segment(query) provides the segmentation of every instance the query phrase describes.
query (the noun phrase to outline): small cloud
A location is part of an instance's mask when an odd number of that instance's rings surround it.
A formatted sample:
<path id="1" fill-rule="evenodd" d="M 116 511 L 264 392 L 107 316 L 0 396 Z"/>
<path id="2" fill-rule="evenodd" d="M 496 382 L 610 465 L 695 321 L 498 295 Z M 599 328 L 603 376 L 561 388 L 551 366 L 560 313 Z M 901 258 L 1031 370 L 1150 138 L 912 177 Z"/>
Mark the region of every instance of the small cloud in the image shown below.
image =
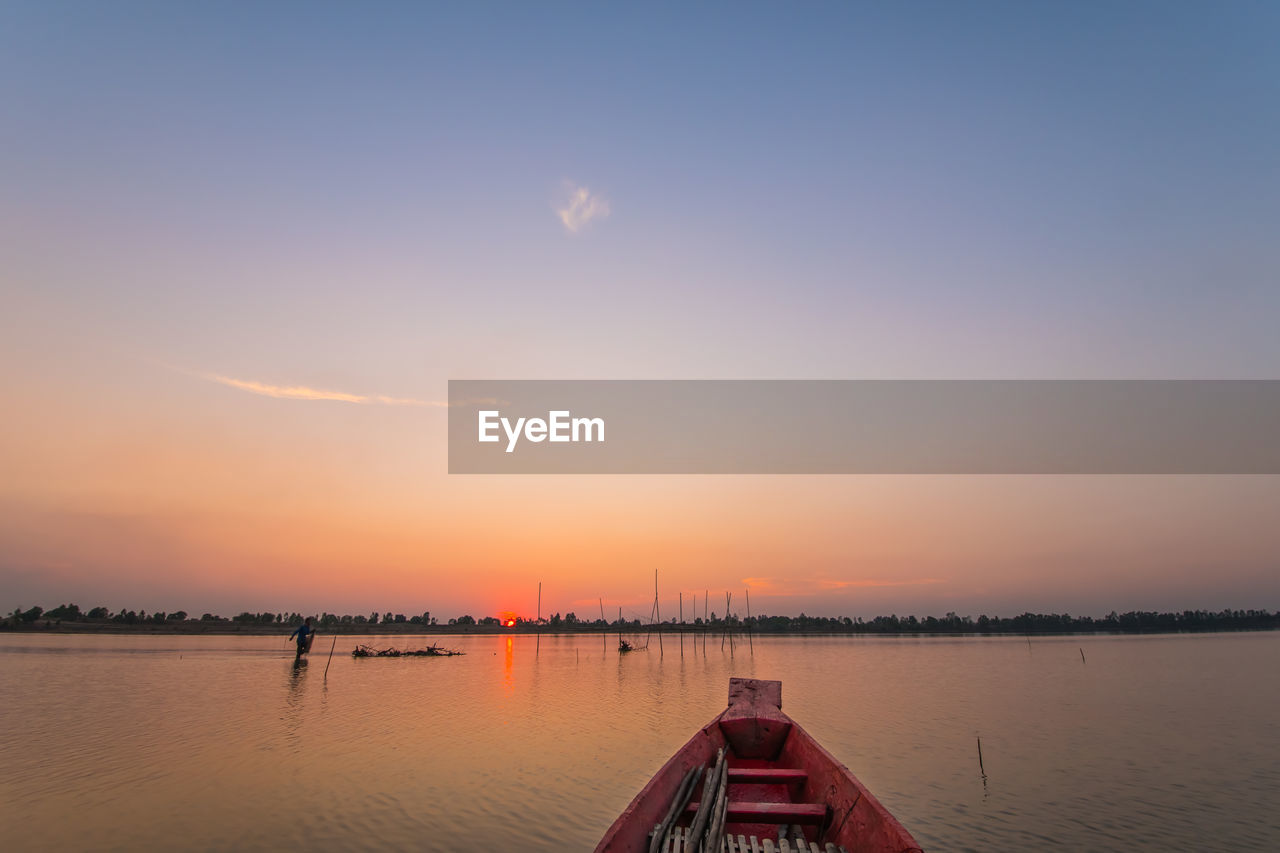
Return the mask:
<path id="1" fill-rule="evenodd" d="M 565 228 L 571 233 L 576 233 L 593 220 L 607 218 L 610 212 L 609 202 L 598 195 L 592 193 L 589 188 L 566 182 L 566 188 L 568 195 L 567 200 L 562 207 L 557 208 L 556 212 Z"/>

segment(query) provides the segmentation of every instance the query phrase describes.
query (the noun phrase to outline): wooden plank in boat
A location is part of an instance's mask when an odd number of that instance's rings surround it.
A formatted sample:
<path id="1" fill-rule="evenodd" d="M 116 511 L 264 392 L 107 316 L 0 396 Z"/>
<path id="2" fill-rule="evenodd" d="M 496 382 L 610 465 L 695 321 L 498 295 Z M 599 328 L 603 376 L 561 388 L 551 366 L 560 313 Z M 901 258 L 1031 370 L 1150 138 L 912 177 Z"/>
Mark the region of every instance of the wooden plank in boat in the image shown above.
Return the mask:
<path id="1" fill-rule="evenodd" d="M 727 805 L 726 823 L 763 824 L 800 824 L 819 825 L 827 813 L 825 804 L 756 802 L 730 800 Z M 695 814 L 700 803 L 691 802 L 686 807 L 686 814 Z"/>
<path id="2" fill-rule="evenodd" d="M 808 779 L 808 771 L 801 769 L 769 768 L 728 768 L 728 778 L 731 783 L 754 784 L 802 783 Z"/>

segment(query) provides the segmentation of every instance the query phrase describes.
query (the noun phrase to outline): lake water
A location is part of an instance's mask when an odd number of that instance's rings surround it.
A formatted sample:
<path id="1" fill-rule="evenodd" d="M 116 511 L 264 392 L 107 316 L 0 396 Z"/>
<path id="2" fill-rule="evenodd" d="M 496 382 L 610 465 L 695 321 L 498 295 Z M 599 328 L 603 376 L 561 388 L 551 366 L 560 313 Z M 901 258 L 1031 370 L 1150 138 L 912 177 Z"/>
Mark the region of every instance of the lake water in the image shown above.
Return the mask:
<path id="1" fill-rule="evenodd" d="M 319 636 L 310 666 L 295 669 L 283 637 L 74 636 L 0 635 L 0 835 L 6 849 L 361 850 L 588 850 L 661 763 L 725 705 L 730 676 L 782 679 L 784 709 L 855 773 L 929 850 L 1280 850 L 1280 633 L 1200 636 L 928 639 L 767 638 L 729 648 L 669 636 L 642 652 L 618 656 L 615 636 L 478 636 L 434 638 L 466 652 L 464 657 L 356 660 L 348 655 L 356 638 L 340 637 L 327 681 L 322 676 L 331 638 Z M 395 636 L 374 644 L 426 644 L 424 638 Z M 981 736 L 986 779 L 979 772 L 976 738 Z"/>

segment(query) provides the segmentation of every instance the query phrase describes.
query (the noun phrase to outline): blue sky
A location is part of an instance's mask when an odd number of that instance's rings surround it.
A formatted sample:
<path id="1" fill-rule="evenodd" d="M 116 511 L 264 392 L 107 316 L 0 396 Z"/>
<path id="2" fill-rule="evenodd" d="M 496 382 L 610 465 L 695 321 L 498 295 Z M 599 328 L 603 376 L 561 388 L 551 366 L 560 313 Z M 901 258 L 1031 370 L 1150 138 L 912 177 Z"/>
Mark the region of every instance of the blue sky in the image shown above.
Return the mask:
<path id="1" fill-rule="evenodd" d="M 349 317 L 352 291 L 414 312 L 437 334 L 572 332 L 559 326 L 620 326 L 625 345 L 604 354 L 611 371 L 649 372 L 632 324 L 690 343 L 677 349 L 693 373 L 757 375 L 765 367 L 748 352 L 763 344 L 784 375 L 1016 373 L 1007 355 L 1049 375 L 1264 375 L 1278 353 L 1262 319 L 1276 304 L 1274 241 L 1277 191 L 1277 9 L 1265 4 L 843 4 L 799 10 L 770 5 L 636 10 L 468 5 L 467 16 L 421 4 L 206 4 L 9 5 L 4 50 L 7 212 L 35 230 L 88 229 L 109 261 L 138 250 L 180 253 L 217 278 L 217 290 L 265 308 L 268 326 L 312 296 Z M 566 181 L 591 188 L 609 201 L 611 215 L 582 240 L 559 240 L 552 208 Z M 174 282 L 123 270 L 126 299 L 150 302 Z M 688 339 L 719 335 L 720 316 L 746 334 L 718 340 L 712 356 Z M 119 301 L 120 289 L 75 281 L 75 296 Z M 573 352 L 550 349 L 544 369 L 555 375 L 572 363 Z M 218 308 L 188 294 L 172 310 Z M 253 257 L 258 269 L 234 268 L 226 256 Z M 781 347 L 760 332 L 781 326 Z"/>

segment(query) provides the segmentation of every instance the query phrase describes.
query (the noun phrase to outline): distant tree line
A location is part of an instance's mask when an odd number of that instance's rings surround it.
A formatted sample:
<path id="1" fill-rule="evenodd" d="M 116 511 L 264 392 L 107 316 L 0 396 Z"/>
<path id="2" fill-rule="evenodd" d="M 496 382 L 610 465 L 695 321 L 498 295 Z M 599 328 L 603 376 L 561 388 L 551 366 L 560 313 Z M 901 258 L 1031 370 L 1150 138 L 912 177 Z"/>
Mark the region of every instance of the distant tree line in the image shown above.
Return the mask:
<path id="1" fill-rule="evenodd" d="M 1088 616 L 1074 617 L 1068 614 L 1041 614 L 1025 613 L 1011 617 L 981 615 L 976 618 L 949 613 L 942 617 L 878 616 L 869 620 L 858 618 L 763 616 L 742 620 L 742 624 L 762 633 L 810 631 L 868 634 L 1019 634 L 1090 633 L 1149 633 L 1280 629 L 1280 612 L 1252 610 L 1188 610 L 1177 612 L 1132 611 L 1120 614 L 1113 611 L 1100 619 Z"/>
<path id="2" fill-rule="evenodd" d="M 761 633 L 950 634 L 1151 633 L 1280 629 L 1280 611 L 1229 610 L 1186 610 L 1179 612 L 1133 611 L 1099 617 L 1025 613 L 1011 617 L 981 615 L 975 618 L 950 612 L 943 617 L 879 616 L 872 618 L 758 615 L 744 618 L 734 612 L 723 618 L 714 613 L 681 623 L 674 618 L 654 626 L 639 619 L 581 620 L 572 612 L 536 619 L 462 616 L 451 618 L 442 626 L 430 612 L 408 616 L 391 612 L 353 615 L 324 613 L 310 617 L 318 629 L 366 631 L 375 625 L 396 626 L 397 630 L 431 629 L 467 631 L 473 629 L 530 631 L 544 629 L 555 631 L 746 630 Z M 295 612 L 244 612 L 230 618 L 206 612 L 197 619 L 182 610 L 166 612 L 95 607 L 85 612 L 77 604 L 63 604 L 46 611 L 42 607 L 16 608 L 0 621 L 0 628 L 51 626 L 62 622 L 130 626 L 198 624 L 211 627 L 220 622 L 241 629 L 292 628 L 302 623 L 305 615 Z"/>
<path id="3" fill-rule="evenodd" d="M 268 612 L 254 613 L 246 611 L 230 618 L 206 612 L 197 619 L 182 610 L 169 612 L 158 611 L 148 614 L 144 608 L 136 611 L 124 608 L 114 612 L 105 607 L 95 607 L 85 612 L 75 603 L 60 605 L 47 611 L 38 606 L 25 610 L 17 608 L 0 622 L 0 627 L 19 623 L 52 622 L 110 623 L 131 625 L 140 624 L 167 624 L 189 622 L 288 627 L 300 625 L 306 617 L 300 613 Z M 400 614 L 374 612 L 368 615 L 339 615 L 328 613 L 311 616 L 313 623 L 321 626 L 395 624 L 436 625 L 436 620 L 428 612 L 410 617 Z"/>

